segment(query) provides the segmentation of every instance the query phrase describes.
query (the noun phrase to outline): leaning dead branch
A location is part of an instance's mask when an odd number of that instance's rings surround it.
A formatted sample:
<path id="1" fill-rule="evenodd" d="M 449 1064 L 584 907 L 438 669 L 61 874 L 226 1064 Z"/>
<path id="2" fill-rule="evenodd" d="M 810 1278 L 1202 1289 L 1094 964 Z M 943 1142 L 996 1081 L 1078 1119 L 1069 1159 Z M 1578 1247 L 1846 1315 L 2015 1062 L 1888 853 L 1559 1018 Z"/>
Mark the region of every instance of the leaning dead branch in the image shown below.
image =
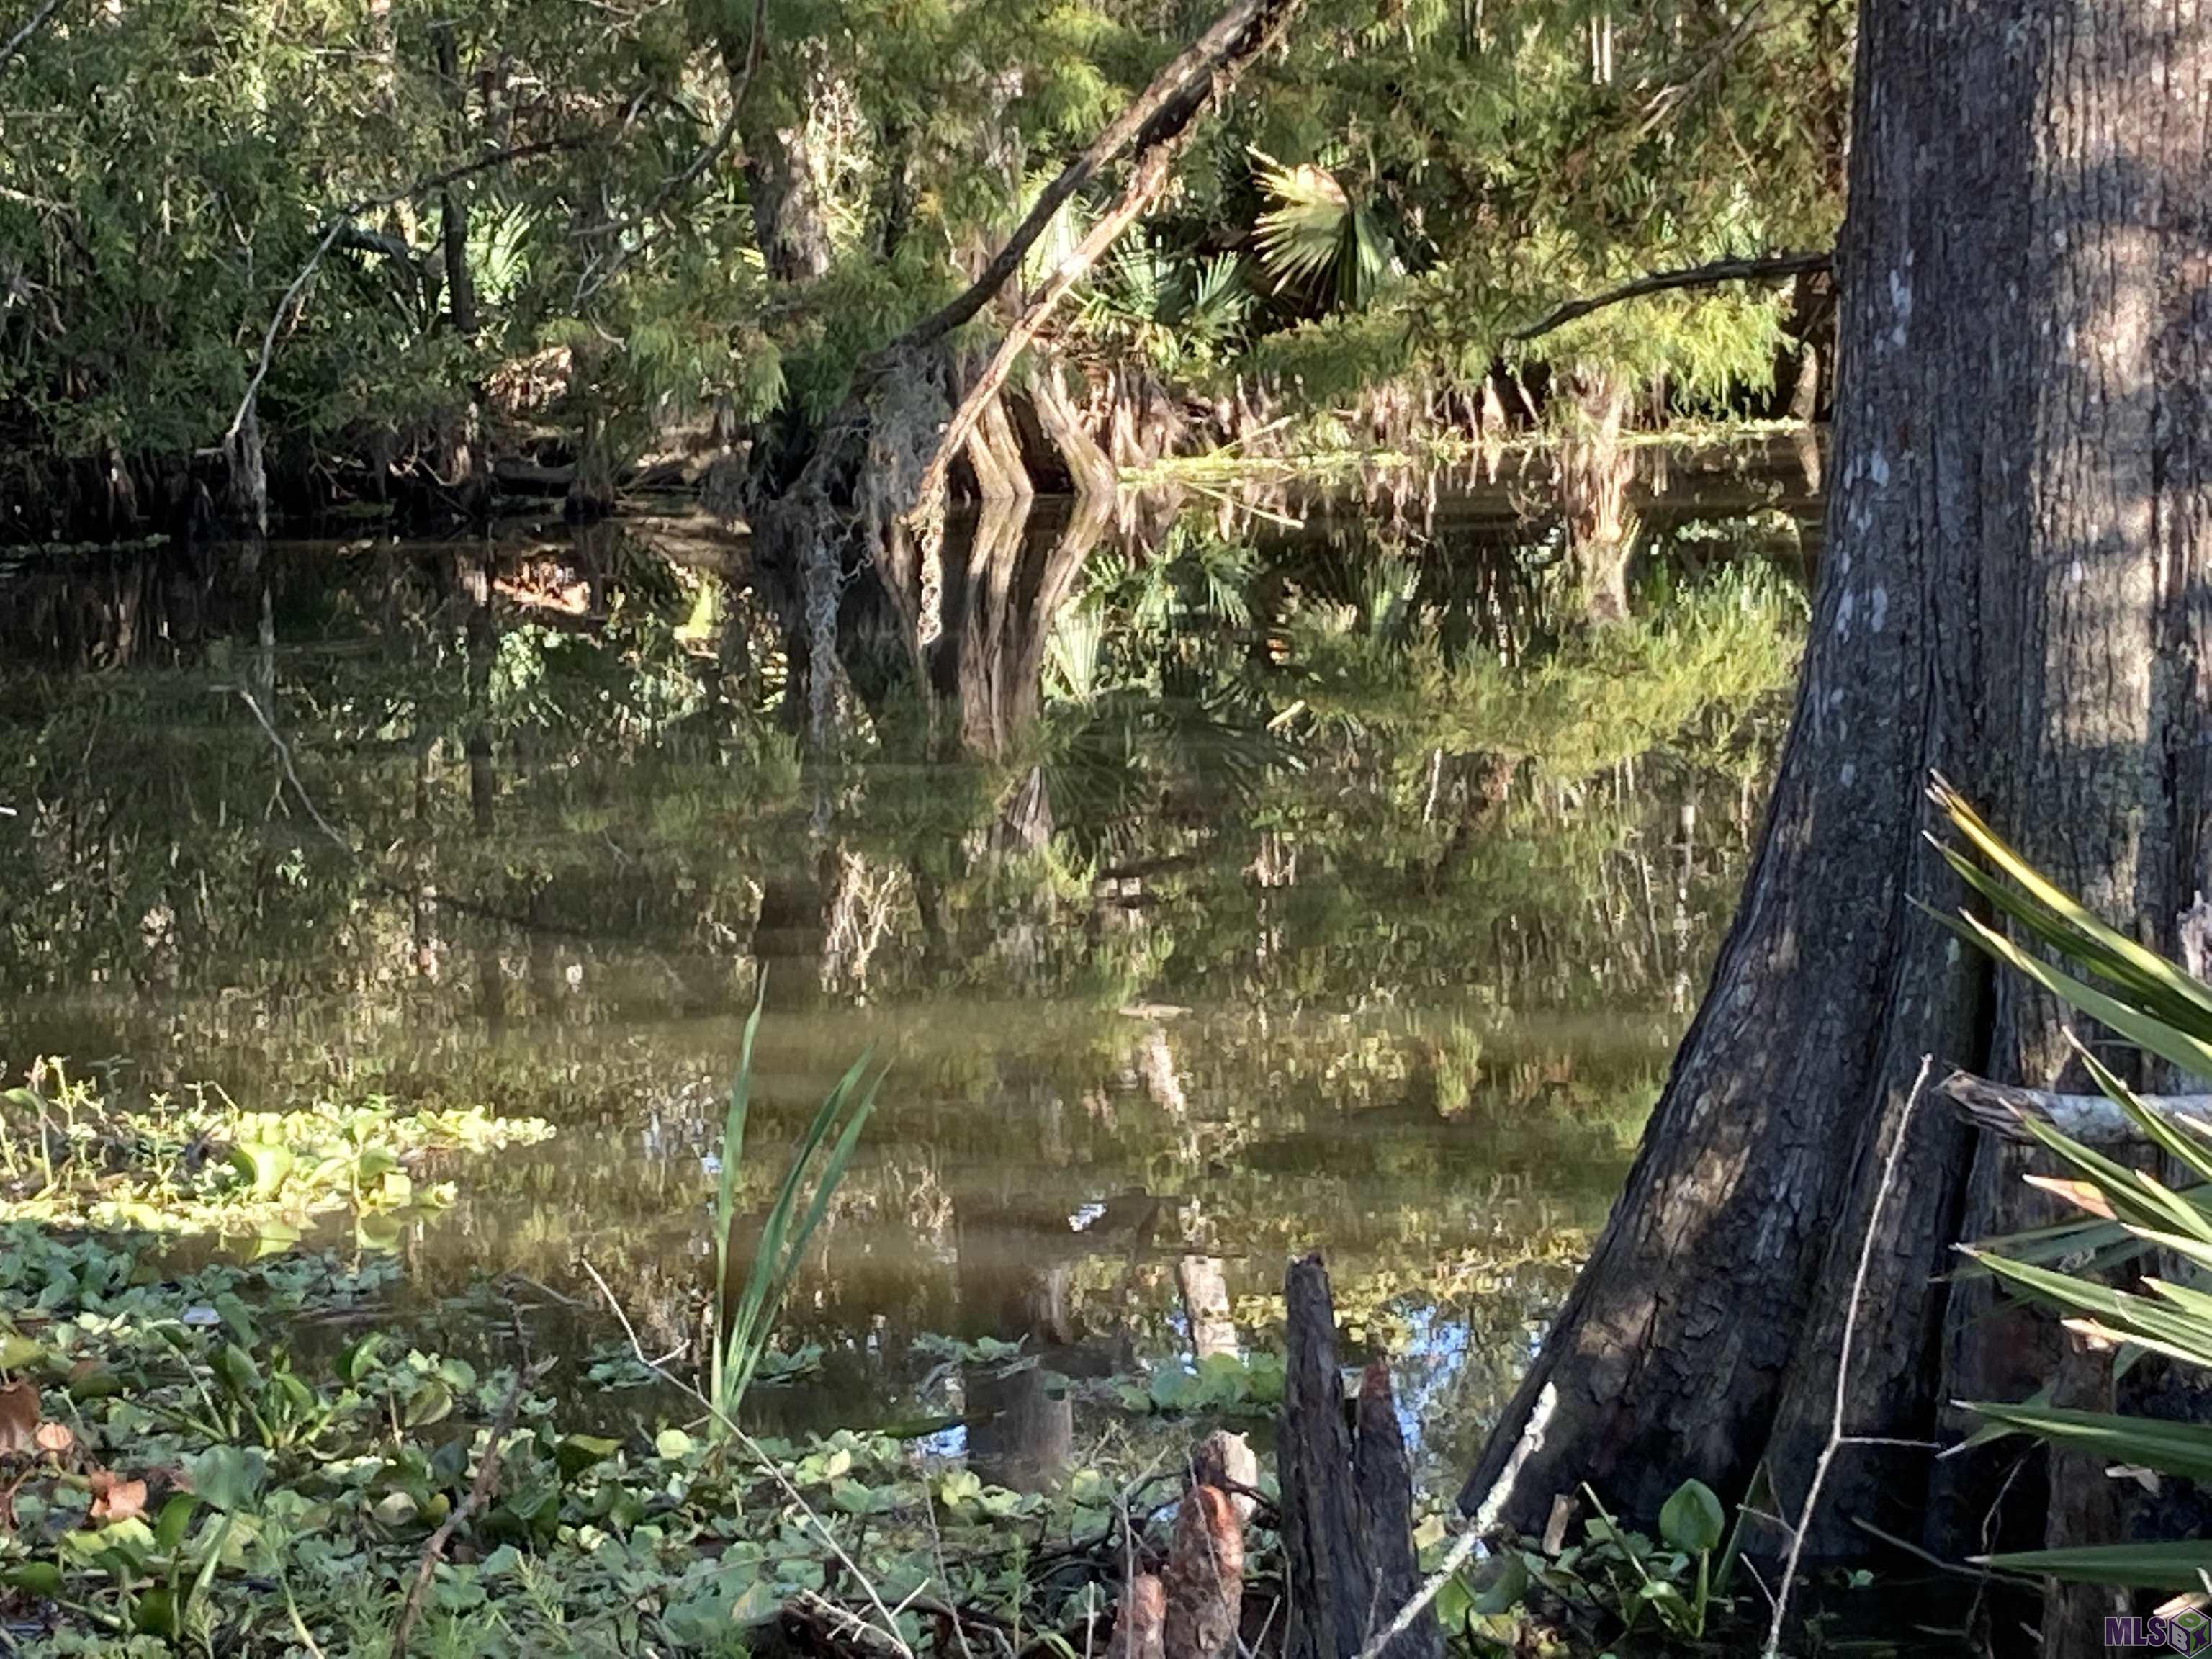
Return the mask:
<path id="1" fill-rule="evenodd" d="M 975 282 L 952 302 L 872 354 L 860 369 L 850 397 L 821 428 L 805 465 L 787 487 L 747 503 L 760 565 L 787 571 L 795 579 L 794 629 L 808 641 L 810 720 L 817 751 L 825 749 L 836 677 L 836 652 L 846 584 L 871 565 L 908 650 L 917 659 L 941 631 L 942 572 L 939 526 L 945 469 L 1051 310 L 1158 191 L 1199 118 L 1285 30 L 1304 0 L 1235 0 L 1191 46 L 1172 61 L 1048 187 Z M 1134 162 L 1115 203 L 1018 319 L 975 388 L 963 393 L 956 387 L 945 337 L 979 314 L 1008 283 L 1068 198 L 1127 152 Z M 923 525 L 918 547 L 909 526 Z"/>
<path id="2" fill-rule="evenodd" d="M 1247 68 L 1281 38 L 1303 0 L 1237 0 L 1192 46 L 1173 60 L 1048 188 L 978 278 L 962 295 L 901 337 L 883 354 L 885 362 L 902 362 L 980 313 L 1013 276 L 1066 200 L 1127 149 L 1134 152 L 1130 173 L 1119 194 L 1024 306 L 939 432 L 912 490 L 889 528 L 894 536 L 913 530 L 921 537 L 919 567 L 924 599 L 915 622 L 919 641 L 926 646 L 939 630 L 934 575 L 940 553 L 945 485 L 951 463 L 1002 391 L 1017 362 L 1060 302 L 1162 191 L 1200 115 L 1231 87 Z"/>
<path id="3" fill-rule="evenodd" d="M 452 1537 L 488 1500 L 495 1488 L 503 1443 L 513 1431 L 520 1403 L 526 1391 L 551 1366 L 549 1361 L 520 1370 L 490 1428 L 488 1440 L 468 1491 L 427 1540 L 392 1632 L 390 1650 L 395 1659 L 403 1659 L 424 1598 Z"/>
<path id="4" fill-rule="evenodd" d="M 1248 64 L 1279 36 L 1302 0 L 1237 0 L 1193 44 L 1160 71 L 1146 87 L 1042 192 L 1011 236 L 967 290 L 906 333 L 890 350 L 893 354 L 939 340 L 979 314 L 1017 271 L 1063 205 L 1135 141 L 1140 161 L 1151 147 L 1182 131 L 1218 91 L 1224 90 Z"/>
<path id="5" fill-rule="evenodd" d="M 1657 293 L 1715 285 L 1729 282 L 1773 280 L 1829 270 L 1833 257 L 1828 251 L 1723 260 L 1693 267 L 1653 272 L 1603 293 L 1564 302 L 1536 323 L 1512 332 L 1508 337 L 1516 343 L 1533 340 L 1582 317 L 1626 301 Z"/>

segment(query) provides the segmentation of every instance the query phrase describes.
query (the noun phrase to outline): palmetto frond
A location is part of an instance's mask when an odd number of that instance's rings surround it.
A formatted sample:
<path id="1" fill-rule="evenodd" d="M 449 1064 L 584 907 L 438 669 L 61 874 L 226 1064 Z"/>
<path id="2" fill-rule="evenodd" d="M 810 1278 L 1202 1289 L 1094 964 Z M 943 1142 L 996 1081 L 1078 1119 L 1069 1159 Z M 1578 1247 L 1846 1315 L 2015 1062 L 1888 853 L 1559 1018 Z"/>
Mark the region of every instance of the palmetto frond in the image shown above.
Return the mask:
<path id="1" fill-rule="evenodd" d="M 2212 1123 L 2153 1112 L 2105 1062 L 2081 1048 L 2083 1067 L 2144 1140 L 2195 1183 L 2180 1190 L 2028 1116 L 2021 1126 L 2066 1166 L 2069 1179 L 2031 1178 L 2082 1212 L 2086 1221 L 2025 1238 L 1993 1240 L 1967 1254 L 2014 1295 L 2057 1310 L 2070 1330 L 2126 1358 L 2146 1352 L 2212 1370 L 2212 1296 L 2203 1288 L 2212 1248 Z M 2101 921 L 2037 872 L 1940 779 L 1930 793 L 1967 846 L 1943 849 L 1954 871 L 2004 920 L 2065 959 L 2062 968 L 1988 922 L 1964 913 L 1950 923 L 1961 935 L 2145 1051 L 2201 1076 L 2212 1050 L 2212 988 Z M 1984 1438 L 2020 1432 L 2105 1458 L 2116 1468 L 2199 1480 L 2212 1475 L 2212 1425 L 2125 1414 L 2057 1408 L 2041 1395 L 2027 1402 L 1974 1404 Z M 1984 1565 L 2019 1572 L 2145 1589 L 2202 1592 L 2212 1567 L 2212 1539 L 2084 1544 L 1986 1557 Z M 2092 1272 L 2148 1254 L 2171 1265 L 2123 1291 Z"/>
<path id="2" fill-rule="evenodd" d="M 1309 163 L 1287 167 L 1255 150 L 1256 178 L 1264 194 L 1273 204 L 1255 223 L 1261 265 L 1279 291 L 1290 289 L 1321 289 L 1346 308 L 1363 306 L 1390 270 L 1394 258 L 1391 244 L 1368 204 L 1356 201 L 1333 173 Z"/>

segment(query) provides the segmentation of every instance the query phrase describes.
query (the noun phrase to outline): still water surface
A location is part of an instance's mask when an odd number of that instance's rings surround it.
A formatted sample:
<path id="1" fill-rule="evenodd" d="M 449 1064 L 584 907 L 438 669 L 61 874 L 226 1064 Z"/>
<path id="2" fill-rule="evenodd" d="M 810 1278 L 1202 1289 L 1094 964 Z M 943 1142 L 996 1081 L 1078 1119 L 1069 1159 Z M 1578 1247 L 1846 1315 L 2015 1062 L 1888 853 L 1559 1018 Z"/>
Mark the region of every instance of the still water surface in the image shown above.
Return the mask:
<path id="1" fill-rule="evenodd" d="M 750 580 L 743 541 L 680 520 L 514 529 L 489 545 L 396 545 L 374 539 L 0 561 L 0 1062 L 63 1053 L 133 1092 L 210 1079 L 252 1108 L 374 1093 L 546 1117 L 555 1139 L 459 1170 L 457 1206 L 401 1230 L 416 1317 L 449 1340 L 505 1273 L 587 1304 L 591 1261 L 659 1352 L 695 1331 L 723 1089 L 762 974 L 768 981 L 750 1194 L 760 1200 L 811 1103 L 863 1050 L 889 1066 L 879 1112 L 787 1316 L 786 1344 L 810 1363 L 751 1407 L 777 1429 L 968 1417 L 977 1455 L 1048 1465 L 1113 1431 L 1103 1387 L 1063 1399 L 1050 1377 L 1144 1376 L 1222 1339 L 1217 1288 L 1242 1347 L 1267 1347 L 1285 1255 L 1325 1249 L 1355 1350 L 1387 1354 L 1432 1478 L 1464 1464 L 1602 1218 L 1732 905 L 1785 704 L 1817 504 L 1795 456 L 1735 448 L 1642 456 L 1626 621 L 1601 621 L 1588 560 L 1569 550 L 1547 470 L 1125 504 L 1115 522 L 1043 506 L 958 534 L 933 709 L 896 694 L 857 652 L 842 768 L 802 764 L 774 596 Z M 1009 1375 L 954 1364 L 945 1340 L 989 1336 L 1046 1361 Z M 554 1304 L 553 1328 L 584 1364 L 615 1333 L 603 1316 Z"/>

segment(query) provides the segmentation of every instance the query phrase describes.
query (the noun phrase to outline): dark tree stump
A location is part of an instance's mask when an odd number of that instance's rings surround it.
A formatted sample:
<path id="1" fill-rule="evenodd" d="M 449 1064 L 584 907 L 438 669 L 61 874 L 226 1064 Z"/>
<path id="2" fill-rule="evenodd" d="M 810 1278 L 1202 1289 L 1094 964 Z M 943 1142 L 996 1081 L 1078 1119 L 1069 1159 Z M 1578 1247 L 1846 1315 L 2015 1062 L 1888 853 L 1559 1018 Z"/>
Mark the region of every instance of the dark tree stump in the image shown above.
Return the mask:
<path id="1" fill-rule="evenodd" d="M 1291 1263 L 1286 1277 L 1287 1361 L 1279 1456 L 1290 1611 L 1285 1632 L 1287 1659 L 1354 1659 L 1412 1598 L 1419 1581 L 1411 1537 L 1411 1477 L 1386 1372 L 1378 1361 L 1364 1377 L 1355 1419 L 1348 1419 L 1337 1352 L 1330 1286 L 1320 1256 Z M 1440 1659 L 1443 1638 L 1432 1613 L 1425 1609 L 1384 1649 L 1385 1659 Z"/>

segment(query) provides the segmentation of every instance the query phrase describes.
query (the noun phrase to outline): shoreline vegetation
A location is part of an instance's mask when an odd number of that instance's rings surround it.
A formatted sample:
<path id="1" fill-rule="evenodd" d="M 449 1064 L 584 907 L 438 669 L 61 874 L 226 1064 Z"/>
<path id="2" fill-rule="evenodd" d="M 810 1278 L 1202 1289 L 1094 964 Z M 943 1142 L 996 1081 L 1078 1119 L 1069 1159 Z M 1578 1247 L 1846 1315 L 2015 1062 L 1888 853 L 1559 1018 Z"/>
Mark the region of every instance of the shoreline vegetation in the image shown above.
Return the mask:
<path id="1" fill-rule="evenodd" d="M 1114 471 L 1112 494 L 1115 502 L 1147 501 L 1192 490 L 1267 519 L 1269 490 L 1283 484 L 1370 484 L 1389 476 L 1455 476 L 1495 484 L 1510 459 L 1513 476 L 1534 488 L 1558 489 L 1561 466 L 1574 458 L 1584 442 L 1569 429 L 1533 429 L 1497 437 L 1441 431 L 1369 444 L 1336 430 L 1314 444 L 1293 435 L 1277 447 L 1240 441 L 1133 462 Z M 1693 463 L 1704 457 L 1787 444 L 1813 488 L 1818 489 L 1826 423 L 1790 417 L 1674 419 L 1662 428 L 1623 431 L 1613 442 L 1613 452 L 1625 459 L 1644 451 L 1667 451 Z M 708 506 L 708 460 L 665 458 L 617 477 L 605 514 L 615 525 L 695 524 L 740 541 L 752 533 L 741 509 Z M 385 528 L 416 538 L 435 538 L 437 524 L 408 526 L 396 501 L 362 499 L 271 517 L 268 531 L 278 539 L 307 539 Z M 505 473 L 485 495 L 481 528 L 495 537 L 505 526 L 564 517 L 559 486 L 565 475 L 523 470 Z M 214 520 L 184 521 L 171 528 L 77 539 L 11 540 L 0 526 L 0 552 L 36 555 L 141 550 L 227 538 L 226 527 Z M 1049 488 L 1041 500 L 1063 499 Z"/>
<path id="2" fill-rule="evenodd" d="M 1055 1479 L 1021 1490 L 988 1484 L 937 1423 L 759 1438 L 742 1428 L 744 1381 L 714 1401 L 720 1365 L 647 1352 L 596 1269 L 597 1323 L 628 1341 L 629 1365 L 548 1348 L 534 1322 L 576 1304 L 532 1279 L 503 1274 L 464 1299 L 494 1358 L 477 1362 L 427 1348 L 401 1303 L 398 1227 L 428 1223 L 476 1161 L 552 1131 L 465 1109 L 412 1114 L 381 1099 L 275 1115 L 240 1113 L 204 1090 L 191 1113 L 125 1109 L 46 1060 L 0 1102 L 0 1634 L 21 1655 L 761 1654 L 1066 1656 L 1158 1641 L 1171 1656 L 1280 1650 L 1291 1590 L 1334 1524 L 1395 1605 L 1443 1569 L 1407 1622 L 1419 1651 L 1437 1651 L 1438 1620 L 1485 1652 L 1573 1652 L 1569 1632 L 1609 1624 L 1696 1638 L 1732 1607 L 1714 1579 L 1719 1504 L 1692 1482 L 1653 1539 L 1595 1520 L 1584 1543 L 1532 1540 L 1469 1571 L 1437 1494 L 1416 1497 L 1380 1360 L 1359 1378 L 1358 1446 L 1344 1440 L 1335 1318 L 1318 1259 L 1291 1267 L 1290 1353 L 1218 1352 L 1141 1375 L 1045 1383 L 1089 1391 L 1139 1426 Z M 1037 1368 L 1037 1356 L 988 1341 L 945 1345 L 975 1388 Z M 802 1156 L 768 1212 L 765 1249 L 799 1214 Z M 805 1370 L 762 1341 L 746 1367 L 768 1389 Z M 856 1066 L 817 1118 L 849 1146 Z M 702 1225 L 727 1235 L 732 1188 L 699 1202 Z M 1286 1501 L 1274 1468 L 1297 1445 L 1298 1494 Z M 742 1088 L 725 1146 L 742 1157 Z M 747 1302 L 772 1322 L 778 1291 Z M 839 1170 L 805 1208 L 819 1217 Z"/>

